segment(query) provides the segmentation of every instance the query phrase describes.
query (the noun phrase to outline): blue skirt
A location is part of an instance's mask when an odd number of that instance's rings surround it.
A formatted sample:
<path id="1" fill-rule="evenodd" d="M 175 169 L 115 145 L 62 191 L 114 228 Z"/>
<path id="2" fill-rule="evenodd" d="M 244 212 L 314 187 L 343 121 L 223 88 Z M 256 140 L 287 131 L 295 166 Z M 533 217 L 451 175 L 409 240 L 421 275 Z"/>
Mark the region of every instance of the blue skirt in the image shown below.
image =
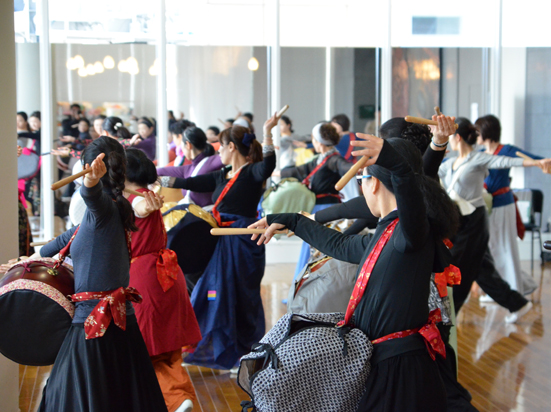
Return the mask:
<path id="1" fill-rule="evenodd" d="M 191 301 L 203 336 L 194 353 L 185 358 L 187 363 L 217 369 L 231 369 L 236 365 L 240 357 L 250 352 L 252 345 L 260 341 L 265 333 L 265 320 L 260 291 L 260 286 L 265 267 L 265 247 L 256 245 L 249 235 L 220 236 L 213 255 L 202 276 L 195 287 L 191 296 Z M 221 214 L 223 221 L 236 221 L 229 227 L 244 228 L 257 220 L 240 216 Z"/>
<path id="2" fill-rule="evenodd" d="M 310 245 L 303 241 L 302 245 L 293 280 L 296 281 L 299 276 L 303 273 L 305 265 L 309 262 L 310 256 Z M 332 206 L 336 206 L 336 203 L 331 203 L 329 204 L 316 204 L 313 209 L 312 214 L 314 214 L 319 211 Z"/>

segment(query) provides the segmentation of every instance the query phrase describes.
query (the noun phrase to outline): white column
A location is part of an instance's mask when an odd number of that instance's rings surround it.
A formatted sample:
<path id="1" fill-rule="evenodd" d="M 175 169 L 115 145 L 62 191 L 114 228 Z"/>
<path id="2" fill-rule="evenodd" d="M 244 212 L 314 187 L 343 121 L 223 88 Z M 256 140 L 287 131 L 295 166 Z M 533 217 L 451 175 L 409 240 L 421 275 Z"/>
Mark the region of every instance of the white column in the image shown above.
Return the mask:
<path id="1" fill-rule="evenodd" d="M 501 84 L 502 56 L 502 8 L 503 10 L 502 0 L 498 0 L 498 12 L 496 17 L 498 20 L 497 24 L 496 39 L 494 47 L 492 47 L 491 52 L 490 90 L 490 105 L 489 112 L 499 118 L 501 117 Z"/>
<path id="2" fill-rule="evenodd" d="M 386 18 L 387 20 L 388 33 L 386 38 L 386 42 L 381 49 L 381 94 L 380 98 L 381 106 L 381 122 L 383 123 L 392 117 L 392 55 L 391 32 L 391 0 L 387 0 L 388 4 L 387 15 L 381 18 Z"/>
<path id="3" fill-rule="evenodd" d="M 39 49 L 39 44 L 35 43 L 16 43 L 16 74 L 17 78 L 25 80 L 17 83 L 17 110 L 26 112 L 29 116 L 34 111 L 40 109 L 40 72 Z"/>
<path id="4" fill-rule="evenodd" d="M 272 38 L 270 50 L 270 61 L 271 65 L 270 70 L 270 89 L 271 101 L 269 102 L 270 112 L 270 117 L 275 112 L 281 109 L 282 105 L 281 98 L 281 60 L 280 37 L 280 4 L 279 0 L 272 0 L 273 14 Z M 275 127 L 272 130 L 274 145 L 279 147 L 280 143 L 280 136 L 279 127 Z M 277 161 L 277 171 L 280 167 L 279 157 L 279 150 L 276 151 Z M 289 109 L 292 111 L 292 107 Z"/>
<path id="5" fill-rule="evenodd" d="M 333 87 L 334 89 L 333 73 L 334 69 L 333 64 L 333 49 L 330 47 L 326 47 L 326 61 L 325 84 L 325 118 L 328 122 L 333 114 L 334 108 Z"/>
<path id="6" fill-rule="evenodd" d="M 41 109 L 41 148 L 42 152 L 48 152 L 52 150 L 53 146 L 53 138 L 56 128 L 56 122 L 54 118 L 53 103 L 52 73 L 51 56 L 51 45 L 49 39 L 49 0 L 37 1 L 37 16 L 40 23 L 40 27 L 41 31 L 39 35 L 40 49 L 40 57 Z M 54 236 L 54 192 L 50 189 L 54 179 L 55 156 L 42 156 L 41 179 L 41 222 L 43 229 L 43 235 L 44 239 L 52 239 Z"/>
<path id="7" fill-rule="evenodd" d="M 0 239 L 0 262 L 6 262 L 18 255 L 17 163 L 16 152 L 16 135 L 15 114 L 17 109 L 16 100 L 16 65 L 14 33 L 14 15 L 13 2 L 3 1 L 0 5 L 0 64 L 0 77 L 2 81 L 2 99 L 0 99 L 0 124 L 2 124 L 3 132 L 0 136 L 0 140 L 3 150 L 0 150 L 0 173 L 2 177 L 2 196 L 0 196 L 0 231 L 2 235 Z M 19 378 L 18 365 L 0 355 L 0 411 L 5 412 L 17 412 L 19 403 L 18 376 Z M 8 330 L 1 333 L 9 333 Z"/>
<path id="8" fill-rule="evenodd" d="M 159 66 L 159 73 L 157 77 L 157 159 L 159 167 L 168 164 L 167 135 L 168 126 L 167 103 L 166 59 L 166 27 L 165 29 L 166 15 L 165 0 L 158 0 L 157 13 L 158 11 L 158 29 L 156 47 L 156 56 Z"/>

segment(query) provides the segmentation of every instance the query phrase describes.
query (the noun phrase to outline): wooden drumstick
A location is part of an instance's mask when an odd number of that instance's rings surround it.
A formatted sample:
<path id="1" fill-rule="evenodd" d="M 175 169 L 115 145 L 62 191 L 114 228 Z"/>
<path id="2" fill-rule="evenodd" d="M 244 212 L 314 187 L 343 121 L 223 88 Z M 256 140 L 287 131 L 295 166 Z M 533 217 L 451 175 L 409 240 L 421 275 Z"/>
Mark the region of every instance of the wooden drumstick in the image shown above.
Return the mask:
<path id="1" fill-rule="evenodd" d="M 278 118 L 282 118 L 280 117 L 289 109 L 289 105 L 286 105 L 276 113 L 276 117 Z"/>
<path id="2" fill-rule="evenodd" d="M 31 242 L 30 245 L 32 247 L 43 246 L 49 243 L 51 241 L 42 241 L 40 242 Z"/>
<path id="3" fill-rule="evenodd" d="M 406 116 L 405 119 L 406 122 L 421 124 L 438 126 L 438 122 L 436 121 L 431 120 L 417 117 L 410 116 Z M 459 124 L 455 123 L 454 125 L 455 129 L 457 129 Z"/>
<path id="4" fill-rule="evenodd" d="M 143 193 L 130 189 L 125 188 L 124 191 L 124 192 L 128 193 L 132 195 L 140 196 L 141 197 L 145 197 Z"/>
<path id="5" fill-rule="evenodd" d="M 267 229 L 259 229 L 237 228 L 214 228 L 210 230 L 211 235 L 217 236 L 230 235 L 235 235 L 264 234 Z M 286 230 L 277 230 L 274 234 L 286 234 L 289 232 L 287 228 Z"/>
<path id="6" fill-rule="evenodd" d="M 351 179 L 355 177 L 359 170 L 363 168 L 369 159 L 369 156 L 362 156 L 349 170 L 346 174 L 342 176 L 340 180 L 336 183 L 335 188 L 337 191 L 341 191 Z"/>
<path id="7" fill-rule="evenodd" d="M 533 161 L 535 160 L 530 157 L 519 151 L 518 151 L 514 154 L 519 157 L 525 159 L 523 160 Z"/>
<path id="8" fill-rule="evenodd" d="M 435 106 L 434 110 L 435 110 L 436 115 L 439 116 L 443 114 L 441 112 L 439 106 Z"/>
<path id="9" fill-rule="evenodd" d="M 225 126 L 225 123 L 222 119 L 218 118 L 218 120 L 221 124 Z"/>
<path id="10" fill-rule="evenodd" d="M 52 190 L 56 190 L 66 185 L 83 176 L 92 171 L 92 167 L 84 170 L 66 178 L 59 180 L 59 181 L 52 184 L 51 188 Z"/>

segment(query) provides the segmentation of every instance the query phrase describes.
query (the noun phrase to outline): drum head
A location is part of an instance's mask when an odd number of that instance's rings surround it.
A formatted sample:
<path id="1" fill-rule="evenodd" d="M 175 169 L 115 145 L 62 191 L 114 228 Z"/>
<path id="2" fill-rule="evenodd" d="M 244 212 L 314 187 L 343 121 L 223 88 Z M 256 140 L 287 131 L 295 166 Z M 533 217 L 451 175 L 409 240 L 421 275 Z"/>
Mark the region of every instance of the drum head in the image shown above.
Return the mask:
<path id="1" fill-rule="evenodd" d="M 72 318 L 66 310 L 52 299 L 40 293 L 30 290 L 16 290 L 4 294 L 0 296 L 0 351 L 5 356 L 15 362 L 20 364 L 36 366 L 44 366 L 53 364 L 72 322 Z"/>

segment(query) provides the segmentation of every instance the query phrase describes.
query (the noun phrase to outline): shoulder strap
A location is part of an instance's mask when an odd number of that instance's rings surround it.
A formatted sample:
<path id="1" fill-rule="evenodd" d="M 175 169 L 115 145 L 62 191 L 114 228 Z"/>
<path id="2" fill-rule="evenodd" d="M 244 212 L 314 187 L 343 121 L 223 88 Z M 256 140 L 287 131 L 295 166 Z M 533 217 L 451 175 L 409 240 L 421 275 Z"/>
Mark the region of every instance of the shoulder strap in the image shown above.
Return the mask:
<path id="1" fill-rule="evenodd" d="M 59 253 L 59 257 L 57 261 L 54 266 L 54 269 L 57 269 L 63 262 L 69 253 L 70 247 L 80 228 L 80 224 L 79 224 L 76 229 L 74 233 L 65 247 L 61 249 Z"/>
<path id="2" fill-rule="evenodd" d="M 302 182 L 304 184 L 310 188 L 311 188 L 311 180 L 317 171 L 322 168 L 329 159 L 330 158 L 339 154 L 335 152 L 328 156 L 319 164 L 315 167 L 312 171 Z"/>
<path id="3" fill-rule="evenodd" d="M 190 177 L 194 177 L 198 175 L 199 172 L 204 165 L 208 159 L 208 156 L 205 157 L 205 158 L 201 160 L 197 166 L 195 168 L 192 173 Z"/>

